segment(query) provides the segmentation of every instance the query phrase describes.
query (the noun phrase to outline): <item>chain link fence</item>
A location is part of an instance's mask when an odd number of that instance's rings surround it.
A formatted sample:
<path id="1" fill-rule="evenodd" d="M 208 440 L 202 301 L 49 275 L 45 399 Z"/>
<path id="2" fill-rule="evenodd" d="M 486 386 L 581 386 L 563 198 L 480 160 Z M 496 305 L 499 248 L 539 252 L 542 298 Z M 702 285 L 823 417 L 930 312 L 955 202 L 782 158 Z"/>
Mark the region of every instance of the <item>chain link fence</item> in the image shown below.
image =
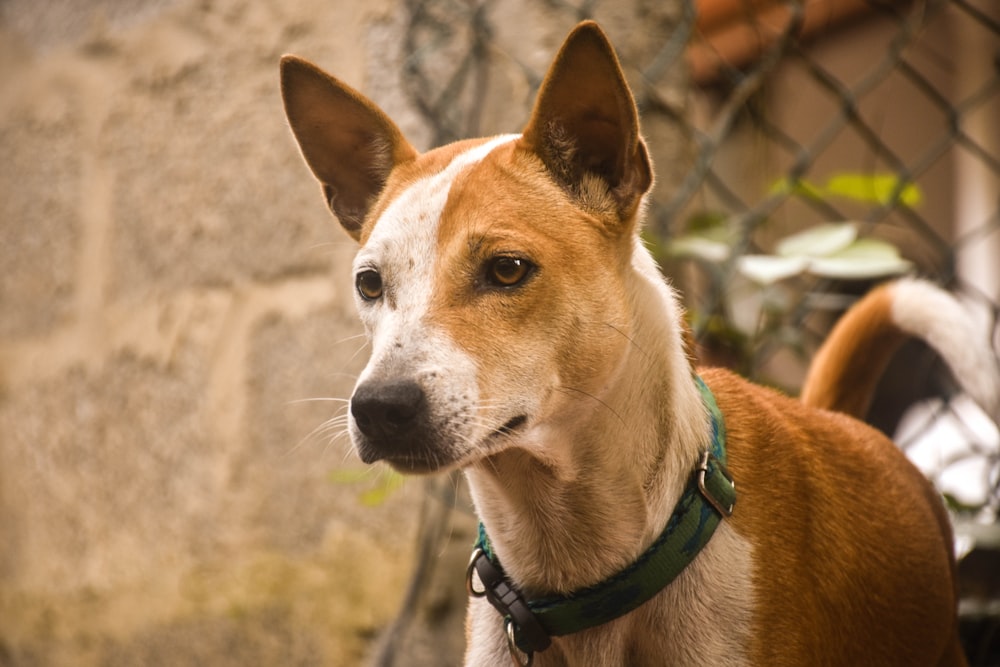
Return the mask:
<path id="1" fill-rule="evenodd" d="M 626 13 L 610 0 L 549 1 L 514 5 L 496 0 L 408 0 L 402 78 L 408 101 L 426 124 L 429 145 L 519 128 L 558 42 L 575 21 L 594 17 L 610 32 L 635 93 L 659 179 L 647 213 L 647 235 L 665 271 L 686 296 L 702 362 L 727 365 L 758 380 L 796 393 L 809 359 L 840 312 L 875 283 L 902 272 L 924 275 L 962 295 L 996 343 L 1000 305 L 1000 8 L 994 0 L 686 0 L 674 3 L 633 2 Z M 966 642 L 972 664 L 1000 664 L 1000 545 L 995 522 L 1000 501 L 1000 441 L 994 415 L 985 415 L 967 400 L 926 348 L 915 344 L 903 350 L 887 372 L 869 420 L 895 438 L 939 485 L 954 509 L 961 539 Z M 531 12 L 544 12 L 555 26 L 545 49 L 531 49 L 539 34 Z M 498 83 L 498 61 L 505 62 L 507 77 Z"/>

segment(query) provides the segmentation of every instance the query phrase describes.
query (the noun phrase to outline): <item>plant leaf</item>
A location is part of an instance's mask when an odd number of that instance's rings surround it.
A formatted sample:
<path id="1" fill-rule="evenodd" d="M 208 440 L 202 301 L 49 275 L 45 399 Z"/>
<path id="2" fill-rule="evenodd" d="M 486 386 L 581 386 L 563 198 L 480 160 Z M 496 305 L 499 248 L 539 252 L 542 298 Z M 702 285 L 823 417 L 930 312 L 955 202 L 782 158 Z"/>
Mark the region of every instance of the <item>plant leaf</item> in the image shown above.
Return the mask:
<path id="1" fill-rule="evenodd" d="M 328 478 L 333 484 L 352 485 L 367 483 L 371 487 L 362 491 L 358 495 L 358 500 L 362 505 L 370 507 L 382 504 L 390 495 L 404 484 L 405 480 L 404 476 L 390 469 L 382 467 L 374 468 L 375 467 L 358 470 L 347 469 L 335 470 L 330 473 Z"/>
<path id="2" fill-rule="evenodd" d="M 385 502 L 388 497 L 405 483 L 405 476 L 390 470 L 386 472 L 381 484 L 360 494 L 359 498 L 361 503 L 368 507 L 372 507 L 380 505 Z"/>
<path id="3" fill-rule="evenodd" d="M 709 262 L 716 263 L 725 261 L 729 258 L 731 250 L 728 244 L 695 234 L 690 234 L 678 237 L 672 240 L 668 247 L 670 254 L 676 257 L 700 259 Z"/>
<path id="4" fill-rule="evenodd" d="M 848 247 L 857 237 L 857 225 L 850 222 L 844 222 L 819 225 L 786 237 L 777 243 L 775 250 L 777 255 L 785 257 L 803 256 L 808 257 L 819 257 L 829 255 Z"/>
<path id="5" fill-rule="evenodd" d="M 863 174 L 845 173 L 832 176 L 826 183 L 825 188 L 827 193 L 865 203 L 875 203 L 885 205 L 900 203 L 911 208 L 919 206 L 923 200 L 922 190 L 915 184 L 903 181 L 897 176 L 893 174 Z M 891 197 L 898 187 L 900 190 L 896 198 Z"/>
<path id="6" fill-rule="evenodd" d="M 808 265 L 808 260 L 803 257 L 784 257 L 769 255 L 744 255 L 737 260 L 737 269 L 746 277 L 759 285 L 770 285 L 798 274 L 805 270 Z"/>
<path id="7" fill-rule="evenodd" d="M 869 279 L 902 274 L 912 270 L 912 263 L 901 257 L 897 248 L 889 243 L 875 239 L 860 239 L 841 251 L 825 257 L 812 258 L 809 263 L 808 272 L 823 277 L 848 280 Z"/>
<path id="8" fill-rule="evenodd" d="M 786 177 L 777 180 L 769 189 L 769 194 L 793 194 L 817 201 L 821 201 L 825 198 L 825 194 L 823 190 L 810 182 L 803 179 L 792 180 Z"/>
<path id="9" fill-rule="evenodd" d="M 329 473 L 328 478 L 333 484 L 354 484 L 366 481 L 371 480 L 377 471 L 373 468 L 367 468 L 363 469 L 337 469 Z"/>
<path id="10" fill-rule="evenodd" d="M 726 228 L 729 218 L 725 213 L 714 211 L 703 211 L 692 214 L 687 220 L 685 228 L 689 234 L 694 234 L 702 236 L 707 236 L 706 232 L 722 228 Z"/>

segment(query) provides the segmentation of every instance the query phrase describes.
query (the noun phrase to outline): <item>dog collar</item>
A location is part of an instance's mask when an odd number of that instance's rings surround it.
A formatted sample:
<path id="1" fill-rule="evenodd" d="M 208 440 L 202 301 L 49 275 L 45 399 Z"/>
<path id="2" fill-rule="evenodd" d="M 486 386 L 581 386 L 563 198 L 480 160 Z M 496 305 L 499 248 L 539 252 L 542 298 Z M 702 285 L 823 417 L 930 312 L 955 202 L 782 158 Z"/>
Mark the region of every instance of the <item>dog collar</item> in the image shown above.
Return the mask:
<path id="1" fill-rule="evenodd" d="M 736 500 L 735 483 L 725 467 L 726 458 L 724 422 L 714 396 L 699 376 L 694 377 L 711 418 L 712 442 L 702 455 L 698 465 L 660 536 L 634 563 L 606 580 L 568 595 L 527 600 L 508 579 L 494 553 L 484 527 L 480 522 L 478 537 L 467 572 L 467 590 L 472 597 L 485 597 L 502 616 L 510 650 L 517 663 L 530 666 L 533 654 L 549 647 L 552 637 L 571 634 L 607 623 L 639 607 L 672 582 L 706 545 L 722 518 L 730 516 Z M 478 590 L 474 587 L 472 577 L 474 570 L 485 588 Z M 514 649 L 524 655 L 523 661 Z"/>

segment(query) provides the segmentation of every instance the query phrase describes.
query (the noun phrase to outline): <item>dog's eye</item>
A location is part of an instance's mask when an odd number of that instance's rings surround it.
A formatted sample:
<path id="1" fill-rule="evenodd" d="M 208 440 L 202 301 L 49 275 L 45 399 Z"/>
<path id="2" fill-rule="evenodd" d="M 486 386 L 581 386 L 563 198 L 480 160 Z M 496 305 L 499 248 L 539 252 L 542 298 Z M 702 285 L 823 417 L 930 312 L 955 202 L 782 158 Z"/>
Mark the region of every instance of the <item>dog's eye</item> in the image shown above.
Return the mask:
<path id="1" fill-rule="evenodd" d="M 379 299 L 383 293 L 383 283 L 380 275 L 376 270 L 368 269 L 358 273 L 356 277 L 356 288 L 360 296 L 367 301 L 373 301 Z"/>
<path id="2" fill-rule="evenodd" d="M 528 261 L 520 258 L 509 256 L 500 256 L 489 262 L 486 268 L 486 280 L 490 285 L 498 287 L 513 287 L 523 282 L 531 273 L 535 266 Z"/>

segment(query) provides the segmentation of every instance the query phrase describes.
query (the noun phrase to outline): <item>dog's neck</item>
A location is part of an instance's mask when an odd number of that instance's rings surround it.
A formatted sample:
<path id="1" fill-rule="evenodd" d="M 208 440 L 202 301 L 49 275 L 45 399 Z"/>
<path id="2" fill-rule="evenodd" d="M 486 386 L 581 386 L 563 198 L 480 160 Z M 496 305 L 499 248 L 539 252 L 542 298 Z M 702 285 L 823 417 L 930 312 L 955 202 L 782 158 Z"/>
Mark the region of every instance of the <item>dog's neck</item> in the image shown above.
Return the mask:
<path id="1" fill-rule="evenodd" d="M 637 240 L 627 296 L 632 323 L 627 351 L 599 397 L 602 407 L 570 410 L 533 427 L 527 437 L 545 440 L 545 451 L 556 454 L 544 461 L 529 453 L 529 448 L 511 448 L 469 467 L 466 472 L 475 504 L 500 561 L 515 584 L 529 593 L 566 593 L 599 582 L 626 567 L 660 534 L 708 438 L 707 414 L 691 375 L 692 371 L 682 340 L 680 308 L 672 291 L 664 283 L 651 257 Z"/>

